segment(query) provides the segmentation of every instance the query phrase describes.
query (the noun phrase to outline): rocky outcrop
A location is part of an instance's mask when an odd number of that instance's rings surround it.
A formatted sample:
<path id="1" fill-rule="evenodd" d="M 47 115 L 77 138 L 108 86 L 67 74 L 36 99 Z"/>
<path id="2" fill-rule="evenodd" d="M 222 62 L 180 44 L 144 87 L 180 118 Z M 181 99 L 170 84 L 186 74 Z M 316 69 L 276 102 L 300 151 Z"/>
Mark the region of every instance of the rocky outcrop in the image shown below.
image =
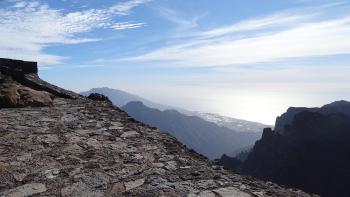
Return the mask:
<path id="1" fill-rule="evenodd" d="M 350 118 L 345 113 L 339 112 L 327 114 L 316 112 L 305 110 L 295 115 L 292 122 L 285 127 L 283 134 L 269 129 L 265 129 L 261 140 L 257 141 L 252 151 L 240 167 L 242 173 L 251 175 L 260 179 L 267 180 L 291 187 L 299 188 L 310 193 L 316 193 L 326 197 L 334 197 L 332 196 L 344 197 L 349 196 L 350 190 L 348 186 L 350 175 Z M 344 107 L 338 109 L 344 110 Z"/>
<path id="2" fill-rule="evenodd" d="M 111 103 L 112 103 L 107 96 L 106 96 L 102 94 L 96 93 L 92 93 L 86 98 L 92 99 L 90 100 L 101 101 L 105 101 Z"/>
<path id="3" fill-rule="evenodd" d="M 39 78 L 38 73 L 37 62 L 29 62 L 25 61 L 8 59 L 0 58 L 0 81 L 7 80 L 11 80 L 21 84 L 29 88 L 40 91 L 46 91 L 54 96 L 66 98 L 71 98 L 75 99 L 79 97 L 79 95 L 73 92 L 60 88 L 49 83 Z"/>
<path id="4" fill-rule="evenodd" d="M 0 108 L 27 107 L 25 106 L 39 107 L 52 106 L 52 100 L 49 93 L 48 93 L 44 91 L 38 91 L 24 86 L 14 81 L 9 80 L 0 84 Z"/>
<path id="5" fill-rule="evenodd" d="M 245 197 L 268 196 L 310 196 L 299 190 L 286 189 L 272 183 L 268 183 L 229 172 L 202 156 L 188 149 L 174 138 L 158 129 L 146 125 L 132 119 L 125 113 L 108 102 L 95 101 L 78 96 L 73 99 L 54 94 L 52 107 L 16 108 L 0 108 L 0 196 L 144 196 L 240 196 Z M 63 89 L 59 91 L 63 93 L 71 94 Z M 46 91 L 49 86 L 45 88 L 37 91 Z M 49 93 L 55 92 L 56 88 Z"/>

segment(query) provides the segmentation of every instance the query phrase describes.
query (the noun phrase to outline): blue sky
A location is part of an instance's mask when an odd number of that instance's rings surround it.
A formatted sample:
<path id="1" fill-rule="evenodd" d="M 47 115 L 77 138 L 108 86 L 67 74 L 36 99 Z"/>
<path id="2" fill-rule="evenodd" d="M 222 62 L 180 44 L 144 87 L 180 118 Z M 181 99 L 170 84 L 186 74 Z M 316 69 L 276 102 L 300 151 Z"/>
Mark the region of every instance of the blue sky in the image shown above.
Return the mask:
<path id="1" fill-rule="evenodd" d="M 350 5 L 350 1 L 308 0 L 265 0 L 216 0 L 92 0 L 88 1 L 74 0 L 25 1 L 17 0 L 0 0 L 0 56 L 27 60 L 38 61 L 40 66 L 40 74 L 45 80 L 78 92 L 92 88 L 106 86 L 131 92 L 160 103 L 196 110 L 214 112 L 229 116 L 273 124 L 276 116 L 282 113 L 290 106 L 318 106 L 336 100 L 344 99 L 349 101 L 350 91 Z"/>

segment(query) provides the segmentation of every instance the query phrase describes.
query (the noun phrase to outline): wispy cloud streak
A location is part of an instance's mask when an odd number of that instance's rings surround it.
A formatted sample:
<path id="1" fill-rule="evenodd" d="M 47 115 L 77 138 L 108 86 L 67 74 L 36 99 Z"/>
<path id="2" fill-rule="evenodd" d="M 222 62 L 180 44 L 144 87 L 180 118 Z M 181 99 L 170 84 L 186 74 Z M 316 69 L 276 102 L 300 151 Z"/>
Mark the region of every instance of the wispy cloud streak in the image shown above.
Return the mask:
<path id="1" fill-rule="evenodd" d="M 252 64 L 267 62 L 273 62 L 291 58 L 300 58 L 342 54 L 350 54 L 350 15 L 345 15 L 333 19 L 321 17 L 322 13 L 305 14 L 303 11 L 291 13 L 288 11 L 257 19 L 252 19 L 241 21 L 225 27 L 221 27 L 198 33 L 193 37 L 174 45 L 163 47 L 139 56 L 128 58 L 129 61 L 146 62 L 161 62 L 162 64 L 188 66 L 202 66 L 207 67 Z"/>
<path id="2" fill-rule="evenodd" d="M 139 23 L 123 22 L 119 22 L 121 23 L 116 23 L 110 27 L 116 30 L 132 29 L 139 28 L 145 26 L 145 23 Z"/>

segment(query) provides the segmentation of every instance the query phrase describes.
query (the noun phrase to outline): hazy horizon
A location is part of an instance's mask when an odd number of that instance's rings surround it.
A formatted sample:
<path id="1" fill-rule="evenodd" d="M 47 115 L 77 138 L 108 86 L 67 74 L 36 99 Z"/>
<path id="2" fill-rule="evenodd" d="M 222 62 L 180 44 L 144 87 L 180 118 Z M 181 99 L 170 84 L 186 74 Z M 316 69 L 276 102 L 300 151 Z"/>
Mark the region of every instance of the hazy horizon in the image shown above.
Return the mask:
<path id="1" fill-rule="evenodd" d="M 174 106 L 192 110 L 217 113 L 228 116 L 273 125 L 276 117 L 284 112 L 291 106 L 318 107 L 337 100 L 350 100 L 350 13 L 350 2 L 344 1 L 314 0 L 260 1 L 256 0 L 242 1 L 222 0 L 218 1 L 204 0 L 199 4 L 196 0 L 180 1 L 158 0 L 127 0 L 81 1 L 52 0 L 44 1 L 1 0 L 0 5 L 0 57 L 38 61 L 41 78 L 60 86 L 78 92 L 97 87 L 106 87 L 123 90 L 162 104 Z"/>

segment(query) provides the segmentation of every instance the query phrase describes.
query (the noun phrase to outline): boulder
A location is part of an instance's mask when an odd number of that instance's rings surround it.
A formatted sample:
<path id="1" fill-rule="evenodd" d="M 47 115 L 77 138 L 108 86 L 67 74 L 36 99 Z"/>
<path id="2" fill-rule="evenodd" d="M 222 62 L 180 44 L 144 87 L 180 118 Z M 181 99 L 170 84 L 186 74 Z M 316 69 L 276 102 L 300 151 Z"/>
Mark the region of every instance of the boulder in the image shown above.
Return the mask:
<path id="1" fill-rule="evenodd" d="M 42 91 L 38 91 L 22 85 L 14 81 L 8 81 L 6 82 L 1 84 L 0 87 L 0 108 L 10 108 L 25 107 L 29 106 L 34 107 L 39 107 L 52 106 L 53 102 L 51 97 L 49 93 Z"/>

